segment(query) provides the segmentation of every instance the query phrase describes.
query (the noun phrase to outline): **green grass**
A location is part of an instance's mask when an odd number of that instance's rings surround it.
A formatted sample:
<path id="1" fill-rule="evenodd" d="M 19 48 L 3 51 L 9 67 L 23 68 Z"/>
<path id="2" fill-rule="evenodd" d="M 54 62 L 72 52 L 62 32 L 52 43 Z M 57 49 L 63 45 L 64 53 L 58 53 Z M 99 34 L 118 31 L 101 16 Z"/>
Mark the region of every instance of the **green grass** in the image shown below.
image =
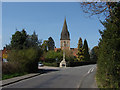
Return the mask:
<path id="1" fill-rule="evenodd" d="M 29 73 L 23 72 L 25 73 L 20 73 L 8 74 L 3 74 L 2 76 L 2 80 L 9 79 L 15 77 L 25 75 Z"/>
<path id="2" fill-rule="evenodd" d="M 44 66 L 50 66 L 57 67 L 57 63 L 56 62 L 52 63 L 43 62 Z"/>

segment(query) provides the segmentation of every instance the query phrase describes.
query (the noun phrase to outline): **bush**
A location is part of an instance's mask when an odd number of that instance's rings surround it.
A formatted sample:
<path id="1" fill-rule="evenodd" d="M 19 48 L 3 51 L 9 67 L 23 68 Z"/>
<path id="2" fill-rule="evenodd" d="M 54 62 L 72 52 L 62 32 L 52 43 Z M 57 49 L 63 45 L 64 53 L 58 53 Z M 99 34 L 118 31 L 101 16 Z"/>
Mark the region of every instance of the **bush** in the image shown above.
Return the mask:
<path id="1" fill-rule="evenodd" d="M 22 66 L 20 66 L 22 71 L 25 72 L 35 72 L 38 68 L 38 63 L 41 52 L 37 49 L 33 48 L 29 48 L 31 49 L 16 50 L 12 50 L 8 55 L 8 62 L 14 62 L 19 64 Z"/>
<path id="2" fill-rule="evenodd" d="M 91 62 L 83 61 L 81 62 L 77 61 L 75 62 L 70 62 L 69 65 L 71 67 L 80 66 L 85 65 L 96 64 L 96 62 Z"/>
<path id="3" fill-rule="evenodd" d="M 51 66 L 58 67 L 59 66 L 56 62 L 52 63 L 48 63 L 44 62 L 42 63 L 46 66 Z"/>
<path id="4" fill-rule="evenodd" d="M 66 62 L 69 62 L 67 63 L 74 61 L 74 59 L 73 52 L 70 50 L 65 50 L 65 58 Z"/>
<path id="5" fill-rule="evenodd" d="M 102 88 L 120 88 L 120 3 L 113 3 L 117 5 L 114 9 L 110 8 L 112 9 L 110 10 L 115 10 L 116 7 L 115 16 L 113 13 L 111 14 L 112 16 L 107 19 L 103 22 L 102 23 L 104 26 L 104 30 L 102 31 L 100 31 L 101 37 L 99 44 L 99 51 L 97 65 L 97 81 L 100 82 L 101 85 L 99 86 Z"/>
<path id="6" fill-rule="evenodd" d="M 93 47 L 90 53 L 90 57 L 91 61 L 97 62 L 98 58 L 98 52 L 99 48 L 100 47 L 97 46 Z"/>
<path id="7" fill-rule="evenodd" d="M 18 73 L 22 72 L 21 67 L 19 63 L 12 62 L 8 62 L 6 63 L 2 63 L 2 74 L 9 74 Z"/>
<path id="8" fill-rule="evenodd" d="M 48 66 L 51 65 L 51 66 L 59 66 L 59 63 L 63 60 L 63 51 L 55 52 L 56 51 L 50 50 L 50 51 L 48 51 L 48 52 L 44 53 L 44 57 L 45 57 L 45 63 L 48 63 L 46 65 L 48 65 Z M 67 62 L 67 66 L 69 66 L 70 62 L 74 62 L 74 60 L 75 59 L 73 55 L 72 51 L 69 50 L 65 50 L 65 60 Z M 54 63 L 57 63 L 54 65 Z M 49 64 L 48 64 L 49 63 Z"/>
<path id="9" fill-rule="evenodd" d="M 44 52 L 45 62 L 53 63 L 54 62 L 60 62 L 61 61 L 63 56 L 62 52 L 56 52 L 52 50 L 49 51 L 45 53 Z"/>

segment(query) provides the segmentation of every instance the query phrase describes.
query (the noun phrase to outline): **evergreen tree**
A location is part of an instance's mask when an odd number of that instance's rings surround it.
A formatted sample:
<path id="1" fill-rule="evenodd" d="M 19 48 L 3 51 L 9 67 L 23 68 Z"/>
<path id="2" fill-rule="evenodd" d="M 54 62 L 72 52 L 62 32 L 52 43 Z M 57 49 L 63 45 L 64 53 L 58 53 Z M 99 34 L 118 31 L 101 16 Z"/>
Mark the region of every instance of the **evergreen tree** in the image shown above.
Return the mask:
<path id="1" fill-rule="evenodd" d="M 77 55 L 79 55 L 77 57 L 78 61 L 83 61 L 84 57 L 83 54 L 84 56 L 84 51 L 82 42 L 82 38 L 79 38 L 78 45 L 78 51 Z"/>
<path id="2" fill-rule="evenodd" d="M 27 34 L 24 28 L 21 32 L 23 41 L 25 41 L 27 37 Z"/>
<path id="3" fill-rule="evenodd" d="M 21 31 L 16 31 L 15 34 L 12 35 L 11 44 L 11 48 L 16 49 L 23 49 L 27 36 L 27 34 L 25 30 L 24 29 L 20 32 Z"/>
<path id="4" fill-rule="evenodd" d="M 115 3 L 115 4 L 112 9 L 111 7 L 112 12 L 111 16 L 103 22 L 101 23 L 103 24 L 105 28 L 104 31 L 100 31 L 100 33 L 102 37 L 100 40 L 99 47 L 98 66 L 97 64 L 98 69 L 97 74 L 98 80 L 101 82 L 102 86 L 100 87 L 113 88 L 120 88 L 120 3 Z"/>
<path id="5" fill-rule="evenodd" d="M 24 48 L 28 48 L 32 47 L 36 48 L 40 48 L 41 44 L 41 42 L 38 38 L 38 36 L 35 31 L 34 31 L 32 35 L 28 35 L 25 43 L 26 47 Z"/>
<path id="6" fill-rule="evenodd" d="M 53 41 L 52 37 L 49 37 L 48 40 L 48 50 L 54 50 L 55 46 L 54 39 Z"/>
<path id="7" fill-rule="evenodd" d="M 38 39 L 38 35 L 37 37 L 35 30 L 31 36 L 32 45 L 33 47 L 37 47 L 39 42 Z"/>
<path id="8" fill-rule="evenodd" d="M 93 47 L 90 53 L 90 60 L 96 62 L 97 62 L 98 58 L 98 52 L 99 48 L 100 47 L 97 46 Z"/>
<path id="9" fill-rule="evenodd" d="M 35 30 L 32 35 L 28 35 L 24 29 L 21 31 L 16 31 L 15 34 L 12 35 L 11 44 L 7 45 L 8 46 L 10 47 L 8 48 L 15 49 L 22 49 L 27 48 L 25 49 L 32 47 L 36 48 L 40 48 L 41 44 L 41 42 L 42 41 L 38 40 L 38 36 L 36 35 Z"/>
<path id="10" fill-rule="evenodd" d="M 85 38 L 83 47 L 84 51 L 84 61 L 90 61 L 89 49 L 88 48 L 87 40 Z"/>
<path id="11" fill-rule="evenodd" d="M 42 46 L 43 51 L 46 52 L 48 51 L 48 40 L 44 40 Z"/>
<path id="12" fill-rule="evenodd" d="M 24 41 L 22 47 L 23 45 L 23 48 L 27 47 L 27 39 L 29 35 L 28 36 L 26 32 L 24 28 L 21 32 L 23 41 Z"/>

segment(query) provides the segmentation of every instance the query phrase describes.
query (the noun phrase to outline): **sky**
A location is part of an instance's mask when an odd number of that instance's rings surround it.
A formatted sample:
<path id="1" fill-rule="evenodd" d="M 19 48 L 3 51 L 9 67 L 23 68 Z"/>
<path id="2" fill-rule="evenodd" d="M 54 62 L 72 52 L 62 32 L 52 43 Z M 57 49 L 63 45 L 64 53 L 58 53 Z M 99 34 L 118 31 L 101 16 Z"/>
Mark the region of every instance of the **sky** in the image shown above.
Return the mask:
<path id="1" fill-rule="evenodd" d="M 2 45 L 0 48 L 3 48 L 6 44 L 10 44 L 10 43 L 12 36 L 16 31 L 16 30 L 20 31 L 23 29 L 25 29 L 27 33 L 31 35 L 33 32 L 34 30 L 37 34 L 39 39 L 42 39 L 42 41 L 46 40 L 50 37 L 52 37 L 54 39 L 56 48 L 60 48 L 60 37 L 64 22 L 65 16 L 66 18 L 67 23 L 69 34 L 70 32 L 70 47 L 73 48 L 77 48 L 78 41 L 81 36 L 82 39 L 84 43 L 84 39 L 86 39 L 88 43 L 89 48 L 91 49 L 95 46 L 98 45 L 99 39 L 100 37 L 99 30 L 103 30 L 103 27 L 99 20 L 97 16 L 95 16 L 90 18 L 88 15 L 89 14 L 85 14 L 80 7 L 80 2 L 3 2 L 2 5 Z"/>

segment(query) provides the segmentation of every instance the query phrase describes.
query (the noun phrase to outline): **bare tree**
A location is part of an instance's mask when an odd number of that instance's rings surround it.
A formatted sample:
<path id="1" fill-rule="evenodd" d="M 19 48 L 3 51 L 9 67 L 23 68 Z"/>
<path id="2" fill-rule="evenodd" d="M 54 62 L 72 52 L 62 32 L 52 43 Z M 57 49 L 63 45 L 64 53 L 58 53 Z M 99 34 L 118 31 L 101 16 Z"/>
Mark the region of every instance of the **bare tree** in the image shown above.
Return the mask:
<path id="1" fill-rule="evenodd" d="M 80 5 L 83 11 L 83 12 L 87 13 L 91 16 L 96 15 L 104 15 L 107 19 L 107 17 L 111 16 L 112 12 L 112 8 L 116 5 L 117 2 L 106 2 L 103 0 L 98 0 L 102 2 L 81 2 Z M 95 0 L 93 0 L 93 1 L 94 1 Z M 115 0 L 113 0 L 113 1 L 114 1 Z"/>

